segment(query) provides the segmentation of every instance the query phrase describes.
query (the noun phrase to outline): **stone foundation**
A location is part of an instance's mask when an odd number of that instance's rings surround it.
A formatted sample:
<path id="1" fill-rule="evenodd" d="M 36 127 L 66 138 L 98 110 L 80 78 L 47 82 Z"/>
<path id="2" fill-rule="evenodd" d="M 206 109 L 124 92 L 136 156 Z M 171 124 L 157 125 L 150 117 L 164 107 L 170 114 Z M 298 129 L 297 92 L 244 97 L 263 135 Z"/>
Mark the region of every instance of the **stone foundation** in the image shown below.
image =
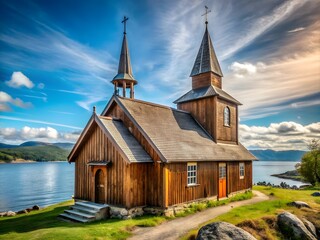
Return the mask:
<path id="1" fill-rule="evenodd" d="M 209 201 L 217 201 L 218 197 L 216 196 L 212 196 L 214 197 L 204 198 L 170 206 L 168 208 L 154 207 L 146 206 L 136 207 L 129 209 L 113 206 L 110 205 L 110 217 L 113 218 L 126 219 L 130 219 L 137 216 L 142 216 L 143 214 L 162 215 L 169 217 L 173 217 L 179 213 L 183 212 L 189 208 L 190 208 L 192 204 L 199 204 L 203 203 L 205 204 Z M 243 193 L 252 189 L 247 189 L 236 192 L 230 193 L 228 197 L 228 198 L 240 193 Z"/>
<path id="2" fill-rule="evenodd" d="M 110 218 L 126 219 L 130 219 L 138 216 L 142 216 L 144 213 L 143 207 L 136 207 L 129 209 L 113 206 L 109 205 L 110 209 Z"/>

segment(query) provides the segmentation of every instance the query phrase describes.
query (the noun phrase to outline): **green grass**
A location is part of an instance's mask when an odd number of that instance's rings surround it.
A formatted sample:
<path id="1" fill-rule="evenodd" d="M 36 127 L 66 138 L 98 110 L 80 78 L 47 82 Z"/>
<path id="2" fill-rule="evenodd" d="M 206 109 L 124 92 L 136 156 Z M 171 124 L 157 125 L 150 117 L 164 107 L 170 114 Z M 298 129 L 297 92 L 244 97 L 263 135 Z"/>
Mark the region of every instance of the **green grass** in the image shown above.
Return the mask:
<path id="1" fill-rule="evenodd" d="M 69 223 L 58 220 L 56 217 L 71 205 L 73 201 L 69 201 L 44 208 L 43 210 L 31 212 L 28 214 L 20 215 L 13 217 L 8 217 L 0 218 L 0 239 L 13 239 L 17 240 L 34 239 L 62 239 L 66 240 L 87 239 L 126 239 L 130 234 L 130 230 L 135 226 L 141 226 L 148 227 L 157 225 L 166 220 L 166 217 L 152 216 L 148 216 L 148 215 L 129 220 L 112 219 L 85 224 L 73 223 Z"/>
<path id="2" fill-rule="evenodd" d="M 197 203 L 191 204 L 189 208 L 183 211 L 176 214 L 176 217 L 184 217 L 186 216 L 194 213 L 199 212 L 208 208 L 215 207 L 227 204 L 231 202 L 240 201 L 249 199 L 253 197 L 253 193 L 251 191 L 247 191 L 244 193 L 240 193 L 230 198 L 226 199 L 220 201 L 210 200 L 204 203 Z"/>
<path id="3" fill-rule="evenodd" d="M 88 239 L 125 239 L 130 236 L 130 232 L 135 226 L 146 227 L 151 227 L 173 218 L 167 218 L 163 216 L 155 216 L 147 215 L 128 220 L 111 219 L 85 224 L 63 222 L 57 219 L 57 216 L 74 203 L 72 201 L 68 201 L 45 208 L 39 211 L 34 211 L 27 214 L 18 215 L 14 217 L 6 217 L 0 218 L 0 239 L 13 239 L 17 240 L 32 239 L 63 239 L 67 240 Z M 252 192 L 247 192 L 222 201 L 209 201 L 206 203 L 192 204 L 185 213 L 177 216 L 180 217 L 194 213 L 205 209 L 211 207 L 222 205 L 232 201 L 248 199 L 252 197 Z"/>
<path id="4" fill-rule="evenodd" d="M 254 189 L 262 192 L 271 197 L 270 200 L 246 206 L 235 208 L 227 213 L 215 218 L 210 221 L 191 231 L 181 239 L 194 239 L 200 227 L 212 222 L 223 221 L 237 225 L 238 224 L 243 224 L 242 227 L 250 232 L 258 239 L 277 239 L 282 237 L 276 230 L 274 226 L 270 227 L 267 222 L 274 222 L 278 213 L 285 211 L 289 211 L 295 214 L 299 217 L 305 217 L 311 221 L 319 227 L 320 227 L 320 211 L 319 198 L 310 195 L 316 190 L 295 190 L 274 188 L 262 186 L 255 186 Z M 307 202 L 313 209 L 304 209 L 306 208 L 299 209 L 287 206 L 287 203 L 296 200 Z"/>

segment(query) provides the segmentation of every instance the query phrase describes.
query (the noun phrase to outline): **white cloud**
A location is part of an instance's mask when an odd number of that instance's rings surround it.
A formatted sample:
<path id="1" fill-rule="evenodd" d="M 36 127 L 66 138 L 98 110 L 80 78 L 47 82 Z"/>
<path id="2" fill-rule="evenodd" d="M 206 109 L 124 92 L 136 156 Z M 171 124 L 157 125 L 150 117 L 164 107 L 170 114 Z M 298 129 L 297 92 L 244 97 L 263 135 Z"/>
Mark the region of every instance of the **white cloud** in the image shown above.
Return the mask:
<path id="1" fill-rule="evenodd" d="M 242 78 L 248 75 L 252 75 L 256 73 L 265 69 L 266 67 L 265 63 L 259 62 L 255 65 L 248 62 L 241 63 L 237 62 L 233 62 L 231 66 L 228 68 L 235 74 L 233 75 L 239 78 Z"/>
<path id="2" fill-rule="evenodd" d="M 33 106 L 31 102 L 25 102 L 23 101 L 19 98 L 13 98 L 8 94 L 6 92 L 0 91 L 0 111 L 4 112 L 11 111 L 9 104 L 11 104 L 18 107 L 23 108 L 30 108 Z"/>
<path id="3" fill-rule="evenodd" d="M 13 73 L 10 80 L 5 82 L 7 85 L 14 88 L 19 88 L 24 86 L 30 89 L 34 87 L 34 85 L 32 81 L 21 72 L 13 72 Z"/>
<path id="4" fill-rule="evenodd" d="M 293 29 L 289 31 L 287 32 L 289 33 L 293 33 L 301 31 L 305 29 L 304 27 L 300 27 L 298 28 Z"/>
<path id="5" fill-rule="evenodd" d="M 283 122 L 279 123 L 271 123 L 268 127 L 262 126 L 248 126 L 241 123 L 239 127 L 239 132 L 240 140 L 245 146 L 251 149 L 262 149 L 285 150 L 290 150 L 294 149 L 299 150 L 307 150 L 307 145 L 312 139 L 316 138 L 320 138 L 320 122 L 314 123 L 308 125 L 304 125 L 294 122 Z"/>
<path id="6" fill-rule="evenodd" d="M 20 129 L 12 128 L 0 128 L 0 141 L 13 144 L 19 144 L 26 141 L 32 141 L 55 142 L 75 142 L 78 138 L 80 134 L 80 131 L 74 132 L 59 132 L 54 128 L 50 127 L 46 127 L 34 128 L 28 126 L 24 126 L 24 127 Z"/>
<path id="7" fill-rule="evenodd" d="M 37 120 L 31 119 L 20 118 L 7 116 L 0 116 L 0 119 L 4 119 L 8 120 L 24 122 L 36 123 L 50 125 L 54 126 L 58 126 L 72 129 L 76 129 L 78 130 L 82 129 L 82 128 L 74 126 L 63 124 L 50 122 Z"/>
<path id="8" fill-rule="evenodd" d="M 305 1 L 295 0 L 285 1 L 278 7 L 269 15 L 266 15 L 254 21 L 251 26 L 247 26 L 247 31 L 240 35 L 239 39 L 234 42 L 228 49 L 226 49 L 222 55 L 222 60 L 227 58 L 231 56 L 243 48 L 247 46 L 257 38 L 267 31 L 271 29 L 280 23 L 291 15 L 295 11 L 305 4 Z"/>

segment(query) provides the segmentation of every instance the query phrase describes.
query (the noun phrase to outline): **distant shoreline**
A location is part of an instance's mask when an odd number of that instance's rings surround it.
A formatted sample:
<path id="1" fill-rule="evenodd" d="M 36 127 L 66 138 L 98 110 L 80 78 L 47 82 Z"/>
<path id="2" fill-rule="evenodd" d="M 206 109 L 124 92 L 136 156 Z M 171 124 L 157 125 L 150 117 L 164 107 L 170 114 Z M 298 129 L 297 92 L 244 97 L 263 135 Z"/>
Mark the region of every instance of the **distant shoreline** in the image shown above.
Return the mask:
<path id="1" fill-rule="evenodd" d="M 30 160 L 18 159 L 16 160 L 7 162 L 5 161 L 0 161 L 0 164 L 14 164 L 29 163 L 34 163 L 49 162 L 68 162 L 67 160 L 63 161 L 40 161 Z"/>
<path id="2" fill-rule="evenodd" d="M 4 164 L 7 163 L 12 164 L 27 163 L 33 163 L 37 161 L 32 160 L 18 159 L 15 160 L 7 162 L 5 161 L 0 161 L 0 164 Z"/>
<path id="3" fill-rule="evenodd" d="M 297 170 L 291 170 L 293 171 L 289 171 L 282 173 L 278 174 L 274 174 L 270 175 L 273 176 L 284 179 L 288 179 L 302 182 L 307 183 L 308 183 L 308 182 L 304 180 L 302 176 L 299 174 Z"/>

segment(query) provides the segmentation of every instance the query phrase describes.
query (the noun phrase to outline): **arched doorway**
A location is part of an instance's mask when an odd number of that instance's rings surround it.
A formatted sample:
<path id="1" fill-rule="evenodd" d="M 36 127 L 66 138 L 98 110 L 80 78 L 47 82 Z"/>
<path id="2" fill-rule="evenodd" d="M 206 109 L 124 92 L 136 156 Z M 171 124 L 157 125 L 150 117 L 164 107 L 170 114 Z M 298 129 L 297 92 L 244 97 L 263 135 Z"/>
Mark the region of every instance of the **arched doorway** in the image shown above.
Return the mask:
<path id="1" fill-rule="evenodd" d="M 95 202 L 98 203 L 105 203 L 105 179 L 103 171 L 100 169 L 96 171 L 95 178 Z"/>

